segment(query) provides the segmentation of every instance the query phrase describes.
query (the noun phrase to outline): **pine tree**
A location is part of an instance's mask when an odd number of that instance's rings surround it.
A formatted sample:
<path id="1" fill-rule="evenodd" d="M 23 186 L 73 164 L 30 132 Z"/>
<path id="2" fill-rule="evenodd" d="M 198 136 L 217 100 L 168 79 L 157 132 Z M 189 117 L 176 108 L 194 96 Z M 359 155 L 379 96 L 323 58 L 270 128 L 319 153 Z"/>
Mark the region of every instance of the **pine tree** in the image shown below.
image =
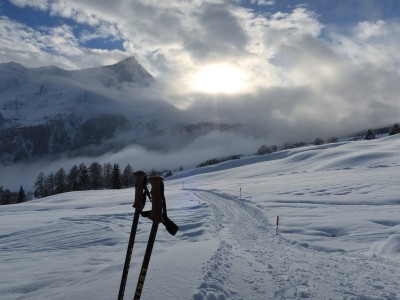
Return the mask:
<path id="1" fill-rule="evenodd" d="M 269 150 L 267 146 L 265 145 L 261 145 L 257 151 L 258 152 L 255 154 L 259 155 L 264 155 L 269 153 Z"/>
<path id="2" fill-rule="evenodd" d="M 102 172 L 102 167 L 99 163 L 95 162 L 93 162 L 89 167 L 89 183 L 90 189 L 94 190 L 98 190 L 102 188 L 103 187 Z"/>
<path id="3" fill-rule="evenodd" d="M 111 182 L 112 176 L 112 168 L 113 168 L 111 164 L 109 163 L 105 163 L 103 166 L 103 176 L 104 188 L 106 189 L 110 189 L 112 185 L 112 180 Z"/>
<path id="4" fill-rule="evenodd" d="M 111 188 L 114 189 L 121 189 L 121 176 L 119 166 L 118 164 L 114 164 L 112 172 L 111 184 Z"/>
<path id="5" fill-rule="evenodd" d="M 123 172 L 122 179 L 122 187 L 126 188 L 131 187 L 134 185 L 134 181 L 133 168 L 128 164 L 125 168 Z"/>
<path id="6" fill-rule="evenodd" d="M 26 201 L 26 197 L 25 192 L 21 184 L 17 197 L 17 203 L 21 203 Z"/>
<path id="7" fill-rule="evenodd" d="M 75 191 L 79 190 L 78 173 L 78 168 L 75 164 L 70 170 L 68 173 L 67 178 L 67 182 L 68 190 L 71 191 Z"/>
<path id="8" fill-rule="evenodd" d="M 12 204 L 13 203 L 12 194 L 10 190 L 9 189 L 5 189 L 3 193 L 2 194 L 1 200 L 4 205 Z"/>
<path id="9" fill-rule="evenodd" d="M 67 185 L 66 181 L 67 177 L 65 170 L 62 168 L 61 168 L 56 172 L 55 177 L 55 194 L 63 193 L 67 191 Z"/>
<path id="10" fill-rule="evenodd" d="M 314 145 L 321 145 L 325 144 L 325 141 L 323 139 L 319 138 L 315 138 L 313 142 Z"/>
<path id="11" fill-rule="evenodd" d="M 44 197 L 45 189 L 45 176 L 43 172 L 41 172 L 38 176 L 35 182 L 34 187 L 35 188 L 34 193 L 34 197 L 36 198 L 40 198 Z"/>
<path id="12" fill-rule="evenodd" d="M 394 124 L 394 126 L 390 129 L 389 133 L 390 137 L 392 135 L 399 134 L 400 132 L 400 128 L 398 124 Z"/>
<path id="13" fill-rule="evenodd" d="M 78 172 L 78 176 L 79 190 L 85 190 L 89 189 L 89 174 L 86 165 L 83 163 L 82 162 L 79 166 Z"/>
<path id="14" fill-rule="evenodd" d="M 370 140 L 375 139 L 375 135 L 371 129 L 370 128 L 367 132 L 367 133 L 364 139 L 366 140 Z"/>
<path id="15" fill-rule="evenodd" d="M 54 195 L 55 191 L 55 178 L 53 173 L 52 172 L 46 177 L 44 185 L 44 196 L 47 196 Z"/>
<path id="16" fill-rule="evenodd" d="M 337 143 L 338 142 L 338 138 L 336 137 L 332 137 L 327 139 L 327 143 Z"/>
<path id="17" fill-rule="evenodd" d="M 3 186 L 0 186 L 0 205 L 3 205 L 2 198 L 2 196 L 4 192 Z M 1 118 L 1 113 L 0 116 Z"/>

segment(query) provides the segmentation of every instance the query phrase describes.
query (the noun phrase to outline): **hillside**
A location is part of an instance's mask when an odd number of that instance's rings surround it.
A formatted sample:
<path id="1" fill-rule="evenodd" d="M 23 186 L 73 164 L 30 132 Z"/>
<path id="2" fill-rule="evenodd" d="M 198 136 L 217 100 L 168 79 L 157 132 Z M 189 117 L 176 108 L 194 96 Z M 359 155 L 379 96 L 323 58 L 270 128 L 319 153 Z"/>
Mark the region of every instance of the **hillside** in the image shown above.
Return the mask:
<path id="1" fill-rule="evenodd" d="M 180 227 L 178 234 L 173 238 L 160 226 L 142 295 L 142 299 L 315 299 L 399 299 L 400 233 L 400 201 L 397 175 L 400 171 L 400 135 L 369 141 L 347 142 L 288 150 L 268 155 L 248 158 L 183 173 L 165 183 L 168 214 Z M 134 190 L 128 189 L 116 191 L 95 191 L 66 193 L 21 204 L 0 207 L 0 262 L 5 279 L 0 282 L 0 299 L 113 299 L 117 296 L 133 213 L 132 205 Z M 150 228 L 149 220 L 141 219 L 133 253 L 133 258 L 125 298 L 132 298 Z M 280 225 L 277 231 L 275 226 L 276 216 L 280 216 Z"/>

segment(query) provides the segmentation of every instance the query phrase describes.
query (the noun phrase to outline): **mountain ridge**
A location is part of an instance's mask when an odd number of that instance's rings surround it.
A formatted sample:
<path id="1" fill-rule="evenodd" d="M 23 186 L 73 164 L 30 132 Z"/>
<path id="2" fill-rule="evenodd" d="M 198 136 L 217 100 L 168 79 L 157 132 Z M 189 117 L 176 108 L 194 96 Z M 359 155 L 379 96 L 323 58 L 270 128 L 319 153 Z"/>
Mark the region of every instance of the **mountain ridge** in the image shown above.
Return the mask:
<path id="1" fill-rule="evenodd" d="M 83 155 L 97 155 L 112 151 L 117 151 L 129 145 L 135 144 L 157 151 L 169 151 L 189 144 L 198 137 L 214 131 L 238 131 L 241 127 L 223 122 L 205 125 L 205 121 L 196 119 L 187 112 L 180 110 L 155 93 L 152 87 L 158 82 L 148 73 L 133 56 L 111 65 L 69 71 L 55 66 L 27 68 L 15 62 L 0 64 L 0 142 L 0 163 L 7 164 L 20 161 L 31 161 L 42 157 L 66 154 L 70 156 Z"/>

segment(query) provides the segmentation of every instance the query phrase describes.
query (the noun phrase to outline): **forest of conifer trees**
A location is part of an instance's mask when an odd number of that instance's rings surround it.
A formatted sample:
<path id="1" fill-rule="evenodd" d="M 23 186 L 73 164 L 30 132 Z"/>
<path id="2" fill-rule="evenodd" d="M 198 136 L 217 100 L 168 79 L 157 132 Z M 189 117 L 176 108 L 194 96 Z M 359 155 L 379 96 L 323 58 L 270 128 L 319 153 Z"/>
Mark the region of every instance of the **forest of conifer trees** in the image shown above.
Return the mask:
<path id="1" fill-rule="evenodd" d="M 133 168 L 128 164 L 122 172 L 118 163 L 105 163 L 102 165 L 97 162 L 92 162 L 88 167 L 83 163 L 72 166 L 67 172 L 64 168 L 60 168 L 58 171 L 45 174 L 42 171 L 37 177 L 34 186 L 34 197 L 39 198 L 71 191 L 96 190 L 107 189 L 117 189 L 126 188 L 134 186 Z"/>

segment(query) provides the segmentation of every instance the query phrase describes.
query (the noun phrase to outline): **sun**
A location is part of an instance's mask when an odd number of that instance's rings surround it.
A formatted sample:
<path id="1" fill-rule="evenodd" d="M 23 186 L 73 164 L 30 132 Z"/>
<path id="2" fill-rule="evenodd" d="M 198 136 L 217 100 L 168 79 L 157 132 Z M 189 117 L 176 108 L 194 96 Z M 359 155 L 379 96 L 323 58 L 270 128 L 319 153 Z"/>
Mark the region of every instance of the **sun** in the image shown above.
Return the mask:
<path id="1" fill-rule="evenodd" d="M 194 90 L 200 92 L 213 94 L 217 93 L 228 94 L 232 94 L 239 93 L 245 90 L 247 86 L 245 73 L 238 68 L 232 65 L 220 63 L 221 64 L 211 64 L 204 67 L 194 75 L 191 81 L 191 85 Z"/>

